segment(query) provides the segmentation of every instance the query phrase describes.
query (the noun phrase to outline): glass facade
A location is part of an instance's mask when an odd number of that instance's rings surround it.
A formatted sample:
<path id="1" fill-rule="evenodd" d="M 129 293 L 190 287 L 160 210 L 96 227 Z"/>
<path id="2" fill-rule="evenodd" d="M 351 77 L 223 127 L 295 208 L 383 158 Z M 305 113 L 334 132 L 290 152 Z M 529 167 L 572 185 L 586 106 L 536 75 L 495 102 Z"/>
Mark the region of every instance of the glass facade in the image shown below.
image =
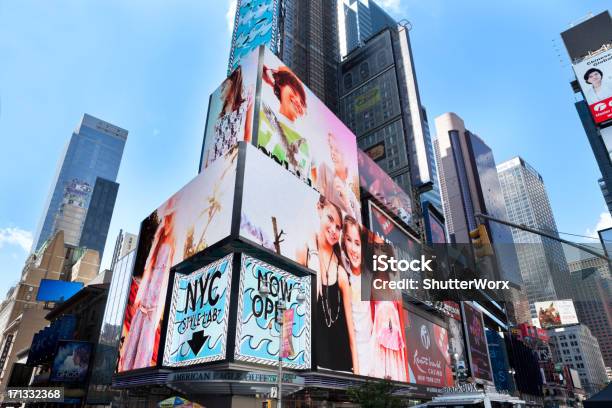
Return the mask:
<path id="1" fill-rule="evenodd" d="M 117 195 L 119 187 L 118 183 L 98 177 L 95 184 L 82 231 L 79 246 L 97 250 L 102 260 L 104 249 Z"/>
<path id="2" fill-rule="evenodd" d="M 339 20 L 340 50 L 341 57 L 344 57 L 371 37 L 386 27 L 393 27 L 397 25 L 394 19 L 377 4 L 375 2 L 367 0 L 341 0 L 340 4 L 342 16 Z"/>
<path id="3" fill-rule="evenodd" d="M 132 272 L 136 251 L 132 251 L 117 261 L 113 270 L 99 339 L 96 348 L 88 394 L 88 404 L 109 404 L 112 400 L 114 394 L 111 389 L 112 377 L 116 369 L 118 350 L 121 334 L 123 318 L 128 298 Z"/>
<path id="4" fill-rule="evenodd" d="M 128 132 L 118 127 L 89 115 L 85 113 L 80 124 L 71 137 L 60 160 L 34 241 L 33 250 L 38 250 L 45 241 L 55 232 L 58 222 L 63 225 L 69 224 L 73 235 L 70 243 L 74 245 L 78 244 L 85 219 L 85 213 L 90 204 L 91 194 L 87 194 L 80 203 L 75 203 L 70 196 L 80 189 L 74 184 L 94 186 L 98 177 L 111 181 L 115 181 L 117 176 Z"/>
<path id="5" fill-rule="evenodd" d="M 602 179 L 599 179 L 599 184 L 605 201 L 609 211 L 612 215 L 612 198 L 609 187 L 612 186 L 612 162 L 609 154 L 600 132 L 593 121 L 588 104 L 584 101 L 577 101 L 575 106 L 579 116 L 598 165 L 602 175 Z"/>
<path id="6" fill-rule="evenodd" d="M 520 270 L 530 304 L 537 301 L 560 299 L 570 297 L 569 289 L 566 284 L 569 274 L 566 257 L 561 243 L 522 230 L 512 229 L 511 231 L 516 244 Z M 521 158 L 517 157 L 501 164 L 497 168 L 504 197 L 509 220 L 518 224 L 522 224 L 535 229 L 547 231 L 558 236 L 556 224 L 542 178 L 538 172 Z M 531 310 L 534 318 L 536 310 Z"/>
<path id="7" fill-rule="evenodd" d="M 358 146 L 366 153 L 401 186 L 405 192 L 411 193 L 412 189 L 410 166 L 410 158 L 411 150 L 408 143 L 410 128 L 406 128 L 400 96 L 400 87 L 394 63 L 395 59 L 391 35 L 391 31 L 387 30 L 374 37 L 341 64 L 340 95 L 340 116 L 345 124 L 357 135 Z"/>
<path id="8" fill-rule="evenodd" d="M 492 150 L 477 136 L 466 130 L 466 137 L 470 151 L 470 160 L 472 160 L 472 169 L 475 173 L 473 177 L 478 180 L 479 186 L 478 192 L 481 211 L 497 219 L 507 220 L 508 218 L 504 197 L 500 183 Z M 494 246 L 498 265 L 502 278 L 518 284 L 523 283 L 518 265 L 518 261 L 511 230 L 508 226 L 495 222 L 488 222 L 487 225 L 491 241 Z"/>

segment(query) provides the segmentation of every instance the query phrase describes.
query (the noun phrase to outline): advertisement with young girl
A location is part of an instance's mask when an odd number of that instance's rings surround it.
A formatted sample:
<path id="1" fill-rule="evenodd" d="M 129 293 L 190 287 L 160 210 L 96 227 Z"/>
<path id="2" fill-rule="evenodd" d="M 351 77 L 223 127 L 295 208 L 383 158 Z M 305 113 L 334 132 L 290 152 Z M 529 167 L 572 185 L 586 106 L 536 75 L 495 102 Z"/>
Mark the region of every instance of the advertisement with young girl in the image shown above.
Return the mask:
<path id="1" fill-rule="evenodd" d="M 346 213 L 359 220 L 361 219 L 359 200 L 359 186 L 356 137 L 301 81 L 297 76 L 266 48 L 264 55 L 262 74 L 261 97 L 257 142 L 257 146 L 283 165 L 292 173 L 309 184 L 337 205 Z"/>
<path id="2" fill-rule="evenodd" d="M 407 380 L 406 344 L 402 308 L 399 293 L 378 294 L 386 299 L 372 299 L 368 290 L 371 281 L 376 277 L 369 267 L 371 263 L 366 261 L 376 254 L 393 254 L 393 248 L 379 237 L 365 229 L 353 216 L 306 184 L 300 182 L 288 171 L 278 171 L 278 164 L 250 146 L 247 151 L 240 236 L 263 246 L 312 270 L 315 275 L 312 310 L 313 350 L 314 365 L 319 368 L 403 381 Z M 288 196 L 297 198 L 292 206 L 284 205 Z"/>

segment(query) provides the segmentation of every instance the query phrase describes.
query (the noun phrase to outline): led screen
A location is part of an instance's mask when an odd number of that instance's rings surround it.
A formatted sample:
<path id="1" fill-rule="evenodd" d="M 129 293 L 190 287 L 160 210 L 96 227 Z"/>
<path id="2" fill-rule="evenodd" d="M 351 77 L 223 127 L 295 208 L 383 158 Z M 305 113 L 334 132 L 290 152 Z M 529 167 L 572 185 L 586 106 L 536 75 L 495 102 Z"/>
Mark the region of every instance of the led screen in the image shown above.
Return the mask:
<path id="1" fill-rule="evenodd" d="M 259 52 L 256 50 L 243 58 L 239 66 L 230 74 L 210 97 L 200 167 L 200 171 L 206 169 L 212 162 L 221 157 L 236 146 L 239 141 L 251 142 L 255 100 L 258 58 Z"/>
<path id="2" fill-rule="evenodd" d="M 235 356 L 236 360 L 272 365 L 278 364 L 280 338 L 281 338 L 280 326 L 276 319 L 278 311 L 276 303 L 283 300 L 286 310 L 293 310 L 289 335 L 283 347 L 283 366 L 296 369 L 309 369 L 311 360 L 310 293 L 310 277 L 299 277 L 250 257 L 243 255 L 240 282 L 238 319 L 237 326 Z M 269 294 L 265 296 L 260 292 L 265 283 L 269 289 Z M 304 298 L 298 299 L 300 292 Z"/>
<path id="3" fill-rule="evenodd" d="M 612 119 L 612 50 L 608 50 L 583 59 L 581 62 L 573 65 L 576 76 L 590 110 L 595 123 L 601 123 Z"/>
<path id="4" fill-rule="evenodd" d="M 293 72 L 268 50 L 265 50 L 263 65 L 261 92 L 261 100 L 257 146 L 283 165 L 291 172 L 314 187 L 322 194 L 341 208 L 343 212 L 360 221 L 361 217 L 360 212 L 356 137 L 301 81 Z"/>
<path id="5" fill-rule="evenodd" d="M 265 45 L 276 53 L 277 46 L 279 0 L 238 0 L 236 6 L 236 11 L 228 71 L 228 74 L 235 69 L 238 64 L 240 64 L 245 56 L 261 45 Z"/>
<path id="6" fill-rule="evenodd" d="M 464 326 L 468 348 L 468 352 L 472 377 L 488 382 L 493 381 L 484 324 L 481 312 L 467 302 L 462 302 L 463 316 Z"/>
<path id="7" fill-rule="evenodd" d="M 313 327 L 313 360 L 318 368 L 402 381 L 407 380 L 406 345 L 401 299 L 397 291 L 384 291 L 373 301 L 367 289 L 374 277 L 369 260 L 376 253 L 394 254 L 393 248 L 376 235 L 367 230 L 338 206 L 299 180 L 287 170 L 280 170 L 278 164 L 253 147 L 247 147 L 240 236 L 313 270 L 318 284 L 313 287 L 312 323 Z M 292 197 L 290 206 L 286 197 Z"/>
<path id="8" fill-rule="evenodd" d="M 221 159 L 217 160 L 210 164 L 206 171 L 195 178 L 158 208 L 142 222 L 128 303 L 124 318 L 118 368 L 120 372 L 157 365 L 159 340 L 170 268 L 226 237 L 230 234 L 236 173 L 237 148 Z"/>
<path id="9" fill-rule="evenodd" d="M 446 329 L 425 319 L 417 314 L 405 311 L 405 319 L 408 355 L 409 382 L 421 385 L 440 387 L 453 386 L 453 377 L 449 352 L 448 354 L 449 344 L 448 333 Z"/>
<path id="10" fill-rule="evenodd" d="M 383 170 L 365 153 L 359 150 L 358 155 L 359 182 L 361 187 L 371 195 L 383 206 L 393 214 L 400 218 L 403 222 L 409 225 L 413 225 L 412 214 L 412 201 L 409 195 L 404 192 L 391 178 L 387 173 Z"/>
<path id="11" fill-rule="evenodd" d="M 426 203 L 424 206 L 424 216 L 426 237 L 429 244 L 442 244 L 446 243 L 446 239 L 445 228 L 444 224 L 441 220 L 430 208 L 430 204 Z"/>
<path id="12" fill-rule="evenodd" d="M 174 281 L 164 356 L 164 365 L 173 366 L 184 366 L 225 359 L 230 294 L 231 290 L 232 260 L 232 255 L 229 255 L 188 275 L 176 275 Z"/>
<path id="13" fill-rule="evenodd" d="M 79 291 L 83 287 L 83 283 L 79 282 L 71 282 L 58 280 L 42 279 L 38 291 L 36 298 L 37 301 L 54 302 L 64 302 Z"/>
<path id="14" fill-rule="evenodd" d="M 82 383 L 86 381 L 89 364 L 92 352 L 92 343 L 76 341 L 59 341 L 57 351 L 53 364 L 50 377 L 50 381 L 55 382 Z"/>
<path id="15" fill-rule="evenodd" d="M 572 300 L 555 300 L 557 301 L 535 302 L 535 308 L 538 315 L 538 319 L 541 327 L 546 328 L 570 324 L 576 324 L 579 322 L 577 316 L 575 308 Z"/>

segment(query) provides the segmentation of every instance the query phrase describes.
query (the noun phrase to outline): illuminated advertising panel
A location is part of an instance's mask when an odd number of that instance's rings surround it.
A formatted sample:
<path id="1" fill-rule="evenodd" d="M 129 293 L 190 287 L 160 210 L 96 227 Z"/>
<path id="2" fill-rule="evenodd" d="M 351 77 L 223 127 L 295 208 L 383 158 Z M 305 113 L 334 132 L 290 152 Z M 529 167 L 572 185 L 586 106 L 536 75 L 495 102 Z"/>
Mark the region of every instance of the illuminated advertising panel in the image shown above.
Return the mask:
<path id="1" fill-rule="evenodd" d="M 59 341 L 56 355 L 52 367 L 50 377 L 50 381 L 55 382 L 82 383 L 86 381 L 88 369 L 93 347 L 92 343 L 76 341 Z"/>
<path id="2" fill-rule="evenodd" d="M 579 323 L 574 305 L 572 300 L 558 300 L 554 301 L 536 302 L 535 307 L 538 315 L 538 319 L 541 327 L 545 329 L 550 327 L 554 327 L 569 324 L 575 324 Z"/>
<path id="3" fill-rule="evenodd" d="M 258 49 L 241 59 L 240 65 L 230 74 L 210 97 L 200 167 L 200 171 L 204 170 L 215 160 L 226 155 L 228 151 L 234 148 L 239 141 L 251 142 L 255 100 L 258 60 Z"/>
<path id="4" fill-rule="evenodd" d="M 234 70 L 238 64 L 242 61 L 243 57 L 263 44 L 275 53 L 277 48 L 279 0 L 238 0 L 236 6 L 236 13 L 234 25 L 228 70 L 228 74 Z"/>
<path id="5" fill-rule="evenodd" d="M 446 238 L 444 222 L 440 219 L 432 209 L 430 204 L 427 202 L 423 204 L 424 209 L 423 213 L 424 217 L 426 238 L 428 243 L 433 244 L 446 244 Z"/>
<path id="6" fill-rule="evenodd" d="M 286 167 L 289 171 L 314 187 L 318 191 L 341 208 L 343 212 L 360 221 L 361 217 L 359 197 L 359 186 L 356 137 L 301 81 L 297 76 L 266 48 L 263 64 L 260 113 L 257 146 Z"/>
<path id="7" fill-rule="evenodd" d="M 446 329 L 425 319 L 418 315 L 405 310 L 405 319 L 408 354 L 408 360 L 409 382 L 427 386 L 444 387 L 453 385 L 453 377 L 449 352 L 448 354 L 449 344 L 448 333 Z"/>
<path id="8" fill-rule="evenodd" d="M 42 279 L 36 297 L 36 301 L 55 302 L 62 302 L 67 300 L 83 288 L 83 283 L 79 282 L 72 282 L 48 279 Z"/>
<path id="9" fill-rule="evenodd" d="M 188 275 L 175 275 L 169 315 L 167 335 L 163 361 L 165 366 L 186 366 L 225 359 L 230 294 L 231 290 L 232 258 L 231 254 Z"/>
<path id="10" fill-rule="evenodd" d="M 359 182 L 361 187 L 375 198 L 382 205 L 393 214 L 397 216 L 404 222 L 409 225 L 413 225 L 412 216 L 412 201 L 408 195 L 391 179 L 387 173 L 383 170 L 365 153 L 359 150 L 358 155 Z"/>
<path id="11" fill-rule="evenodd" d="M 240 282 L 238 320 L 237 325 L 235 355 L 235 360 L 271 365 L 278 365 L 280 326 L 276 321 L 278 301 L 284 301 L 285 309 L 293 311 L 292 321 L 282 328 L 287 333 L 283 342 L 283 366 L 295 369 L 307 369 L 311 368 L 310 277 L 298 277 L 248 256 L 243 255 Z M 270 294 L 263 296 L 261 290 L 264 284 L 268 286 Z M 303 297 L 302 302 L 297 297 L 301 293 Z"/>
<path id="12" fill-rule="evenodd" d="M 461 302 L 463 312 L 464 326 L 466 337 L 468 353 L 470 362 L 470 370 L 473 378 L 489 382 L 493 381 L 484 324 L 482 313 L 467 302 Z"/>
<path id="13" fill-rule="evenodd" d="M 140 368 L 155 366 L 158 360 L 159 340 L 170 268 L 182 261 L 198 253 L 229 235 L 231 228 L 236 172 L 237 148 L 221 159 L 217 160 L 210 164 L 205 173 L 199 175 L 163 204 L 142 222 L 133 273 L 128 304 L 125 313 L 122 332 L 123 341 L 120 350 L 118 371 L 122 372 Z"/>
<path id="14" fill-rule="evenodd" d="M 594 121 L 598 124 L 612 119 L 612 50 L 608 50 L 583 59 L 581 62 L 573 65 L 576 76 L 589 107 Z"/>
<path id="15" fill-rule="evenodd" d="M 374 276 L 366 259 L 371 259 L 376 250 L 392 254 L 394 250 L 374 234 L 367 231 L 353 218 L 343 213 L 340 208 L 286 170 L 280 170 L 278 164 L 252 146 L 247 146 L 240 232 L 241 237 L 272 251 L 312 270 L 320 284 L 314 288 L 314 302 L 312 306 L 313 361 L 318 368 L 402 381 L 407 380 L 406 346 L 402 307 L 397 291 L 389 291 L 388 301 L 375 301 L 363 296 L 361 284 L 368 286 Z M 286 197 L 292 197 L 290 206 Z"/>
<path id="16" fill-rule="evenodd" d="M 504 339 L 497 332 L 490 330 L 486 330 L 486 336 L 488 344 L 488 348 L 493 374 L 493 380 L 497 390 L 502 390 L 513 391 L 512 381 L 509 372 L 509 365 L 508 358 L 506 353 Z"/>

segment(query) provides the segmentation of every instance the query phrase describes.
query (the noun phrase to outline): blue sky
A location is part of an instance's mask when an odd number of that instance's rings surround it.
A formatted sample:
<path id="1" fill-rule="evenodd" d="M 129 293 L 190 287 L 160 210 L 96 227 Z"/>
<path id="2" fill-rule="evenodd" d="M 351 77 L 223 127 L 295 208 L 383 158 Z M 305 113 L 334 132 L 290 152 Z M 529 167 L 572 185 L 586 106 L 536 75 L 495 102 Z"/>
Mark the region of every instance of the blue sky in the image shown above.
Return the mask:
<path id="1" fill-rule="evenodd" d="M 121 184 L 102 266 L 107 266 L 119 228 L 136 233 L 141 219 L 196 175 L 209 95 L 225 77 L 230 41 L 227 0 L 70 1 L 0 1 L 0 274 L 0 296 L 18 279 L 62 150 L 84 111 L 130 131 L 117 182 Z M 411 37 L 421 97 L 431 119 L 440 114 L 451 110 L 463 117 L 468 127 L 492 146 L 497 163 L 520 154 L 543 175 L 560 231 L 587 234 L 610 221 L 598 185 L 599 172 L 573 105 L 574 97 L 569 85 L 572 73 L 558 33 L 589 12 L 598 13 L 610 6 L 608 1 L 547 0 L 506 2 L 431 0 L 386 0 L 381 2 L 395 17 L 408 19 L 413 25 Z"/>

